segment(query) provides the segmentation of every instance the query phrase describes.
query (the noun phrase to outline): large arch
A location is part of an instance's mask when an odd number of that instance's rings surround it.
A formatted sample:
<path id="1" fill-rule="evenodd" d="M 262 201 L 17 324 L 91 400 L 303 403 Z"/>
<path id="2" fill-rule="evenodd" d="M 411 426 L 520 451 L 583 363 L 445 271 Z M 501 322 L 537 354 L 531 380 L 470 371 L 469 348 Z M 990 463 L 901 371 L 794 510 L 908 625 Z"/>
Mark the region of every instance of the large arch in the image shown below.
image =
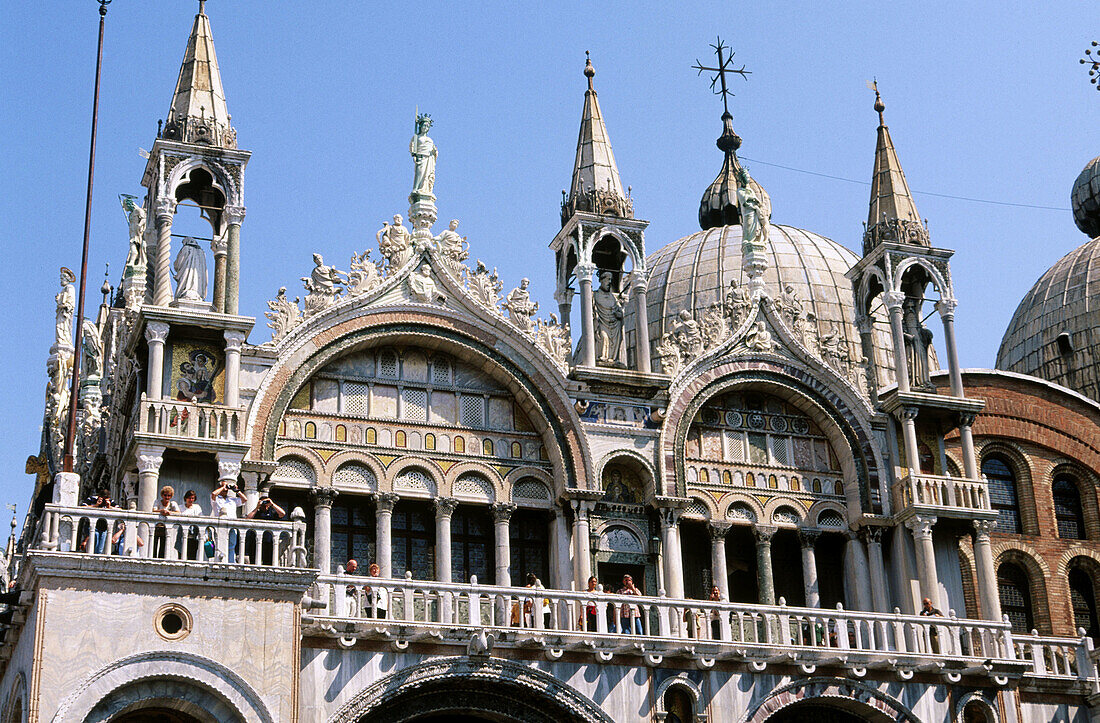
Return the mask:
<path id="1" fill-rule="evenodd" d="M 689 428 L 704 405 L 713 397 L 736 388 L 754 388 L 781 398 L 804 411 L 826 432 L 839 457 L 845 480 L 849 508 L 858 513 L 874 511 L 881 505 L 880 477 L 873 438 L 858 415 L 836 392 L 827 388 L 810 373 L 784 361 L 741 358 L 724 361 L 707 370 L 681 389 L 674 402 L 670 404 L 660 439 L 660 459 L 663 494 L 686 494 L 685 446 Z M 849 487 L 854 482 L 856 495 Z"/>
<path id="2" fill-rule="evenodd" d="M 248 432 L 252 459 L 273 459 L 279 423 L 299 388 L 330 361 L 360 349 L 381 345 L 403 344 L 442 351 L 487 370 L 507 387 L 532 418 L 541 426 L 542 441 L 548 453 L 559 493 L 566 487 L 588 488 L 591 484 L 591 459 L 577 415 L 554 369 L 533 350 L 524 350 L 498 328 L 488 329 L 469 320 L 459 321 L 450 309 L 431 313 L 421 310 L 403 310 L 392 308 L 385 310 L 333 309 L 323 314 L 326 318 L 306 336 L 293 335 L 298 348 L 284 350 L 275 366 L 268 371 L 250 408 Z M 357 315 L 345 319 L 337 310 Z M 530 340 L 523 336 L 523 342 L 530 346 Z"/>
<path id="3" fill-rule="evenodd" d="M 848 715 L 847 721 L 870 723 L 920 723 L 919 719 L 905 706 L 893 697 L 865 684 L 844 679 L 820 677 L 799 680 L 778 688 L 756 706 L 751 707 L 742 719 L 743 723 L 777 723 L 798 720 L 820 720 L 808 715 L 816 710 L 824 713 L 832 711 L 838 712 L 837 723 L 846 722 L 844 714 Z"/>
<path id="4" fill-rule="evenodd" d="M 611 723 L 611 719 L 594 703 L 559 679 L 543 671 L 514 662 L 496 658 L 451 657 L 438 659 L 405 668 L 372 684 L 347 703 L 330 719 L 331 723 L 400 723 L 428 717 L 461 713 L 477 715 L 496 721 L 520 721 L 536 723 Z"/>
<path id="5" fill-rule="evenodd" d="M 203 723 L 274 723 L 274 719 L 258 693 L 237 673 L 210 659 L 189 653 L 159 651 L 139 654 L 120 659 L 101 669 L 82 682 L 58 708 L 54 721 L 82 721 L 86 723 L 105 723 L 118 715 L 148 706 L 166 708 L 196 717 Z"/>

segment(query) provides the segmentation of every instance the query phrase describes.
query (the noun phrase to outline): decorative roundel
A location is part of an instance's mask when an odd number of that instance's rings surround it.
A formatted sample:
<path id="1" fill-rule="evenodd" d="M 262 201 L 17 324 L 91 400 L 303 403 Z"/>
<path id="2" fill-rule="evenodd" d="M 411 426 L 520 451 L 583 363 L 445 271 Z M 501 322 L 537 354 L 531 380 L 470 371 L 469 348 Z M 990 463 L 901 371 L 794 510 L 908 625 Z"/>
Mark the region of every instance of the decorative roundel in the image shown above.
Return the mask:
<path id="1" fill-rule="evenodd" d="M 809 430 L 808 420 L 801 418 L 794 418 L 791 422 L 792 429 L 795 433 L 802 434 L 806 434 Z"/>
<path id="2" fill-rule="evenodd" d="M 702 415 L 704 423 L 711 424 L 715 424 L 719 422 L 719 417 L 717 411 L 709 408 L 704 408 Z"/>
<path id="3" fill-rule="evenodd" d="M 188 636 L 193 626 L 193 619 L 189 611 L 184 607 L 176 603 L 166 603 L 155 611 L 153 622 L 156 633 L 165 640 L 173 641 L 180 640 Z"/>
<path id="4" fill-rule="evenodd" d="M 755 523 L 757 518 L 756 514 L 747 504 L 738 502 L 731 505 L 727 512 L 727 519 L 734 519 L 747 520 Z"/>
<path id="5" fill-rule="evenodd" d="M 733 427 L 740 427 L 743 423 L 743 417 L 739 412 L 733 411 L 728 411 L 725 416 L 727 425 Z"/>
<path id="6" fill-rule="evenodd" d="M 764 416 L 759 413 L 751 413 L 748 420 L 749 426 L 755 429 L 764 429 L 766 421 Z"/>
<path id="7" fill-rule="evenodd" d="M 778 432 L 782 432 L 786 431 L 787 427 L 787 420 L 782 417 L 776 416 L 771 418 L 771 427 L 774 431 Z"/>

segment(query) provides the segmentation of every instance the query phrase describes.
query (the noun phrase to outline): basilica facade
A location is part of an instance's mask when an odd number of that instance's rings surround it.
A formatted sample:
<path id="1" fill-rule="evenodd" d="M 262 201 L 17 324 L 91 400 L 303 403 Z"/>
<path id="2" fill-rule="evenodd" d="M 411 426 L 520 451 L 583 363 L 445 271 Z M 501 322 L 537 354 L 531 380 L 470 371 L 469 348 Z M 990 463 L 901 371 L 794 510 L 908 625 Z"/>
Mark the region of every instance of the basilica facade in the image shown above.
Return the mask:
<path id="1" fill-rule="evenodd" d="M 526 279 L 508 282 L 472 256 L 458 222 L 438 223 L 432 119 L 418 115 L 410 145 L 410 200 L 347 265 L 314 252 L 311 268 L 289 269 L 264 314 L 270 335 L 238 306 L 247 163 L 229 115 L 208 18 L 201 9 L 191 30 L 177 85 L 141 179 L 145 195 L 125 198 L 129 238 L 124 271 L 73 349 L 74 274 L 63 268 L 49 359 L 42 449 L 27 461 L 36 489 L 18 546 L 9 552 L 7 622 L 0 654 L 0 722 L 12 721 L 713 721 L 1082 722 L 1100 718 L 1094 641 L 1100 634 L 1100 406 L 1097 389 L 1100 273 L 1100 164 L 1094 159 L 1073 187 L 1074 215 L 1090 240 L 1046 272 L 1019 306 L 993 369 L 962 369 L 956 352 L 951 251 L 936 246 L 912 199 L 876 90 L 877 131 L 870 203 L 859 252 L 806 230 L 771 223 L 772 199 L 737 159 L 741 142 L 728 111 L 722 117 L 720 173 L 702 194 L 696 232 L 647 250 L 646 227 L 621 180 L 588 62 L 574 172 L 550 246 L 556 268 L 555 311 L 538 308 Z M 75 472 L 62 472 L 69 373 L 80 362 Z M 174 236 L 173 218 L 185 206 L 198 206 L 210 238 Z"/>

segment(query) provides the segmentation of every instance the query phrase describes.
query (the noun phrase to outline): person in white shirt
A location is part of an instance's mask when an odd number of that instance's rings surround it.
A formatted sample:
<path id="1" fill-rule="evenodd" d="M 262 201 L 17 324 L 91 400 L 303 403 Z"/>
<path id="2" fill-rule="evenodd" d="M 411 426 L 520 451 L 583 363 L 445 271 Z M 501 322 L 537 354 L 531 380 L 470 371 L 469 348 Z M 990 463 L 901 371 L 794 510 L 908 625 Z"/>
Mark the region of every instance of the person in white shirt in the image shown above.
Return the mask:
<path id="1" fill-rule="evenodd" d="M 158 513 L 165 518 L 174 514 L 179 514 L 179 505 L 173 500 L 174 490 L 170 485 L 165 485 L 160 492 L 160 499 L 153 505 L 153 511 Z M 166 549 L 167 532 L 164 524 L 158 524 L 155 530 L 153 544 L 153 556 L 157 558 L 164 558 Z"/>
<path id="2" fill-rule="evenodd" d="M 211 494 L 213 509 L 218 517 L 223 517 L 234 519 L 238 517 L 238 508 L 245 504 L 245 498 L 243 494 L 238 488 L 235 482 L 228 482 L 215 489 Z M 239 541 L 239 534 L 236 528 L 231 528 L 229 532 L 229 546 L 227 560 L 231 565 L 237 561 L 237 549 Z"/>
<path id="3" fill-rule="evenodd" d="M 380 585 L 376 584 L 363 588 L 367 596 L 365 614 L 363 616 L 367 617 L 387 618 L 387 614 L 389 594 L 387 589 Z M 372 563 L 368 568 L 370 577 L 380 578 L 380 566 L 376 563 Z"/>
<path id="4" fill-rule="evenodd" d="M 181 556 L 191 560 L 197 560 L 199 547 L 200 533 L 198 526 L 192 524 L 188 529 L 186 535 L 186 540 L 183 544 L 186 548 L 186 552 Z M 179 515 L 186 517 L 198 517 L 203 515 L 202 507 L 196 503 L 197 496 L 194 490 L 188 490 L 184 496 L 184 505 L 180 510 Z"/>

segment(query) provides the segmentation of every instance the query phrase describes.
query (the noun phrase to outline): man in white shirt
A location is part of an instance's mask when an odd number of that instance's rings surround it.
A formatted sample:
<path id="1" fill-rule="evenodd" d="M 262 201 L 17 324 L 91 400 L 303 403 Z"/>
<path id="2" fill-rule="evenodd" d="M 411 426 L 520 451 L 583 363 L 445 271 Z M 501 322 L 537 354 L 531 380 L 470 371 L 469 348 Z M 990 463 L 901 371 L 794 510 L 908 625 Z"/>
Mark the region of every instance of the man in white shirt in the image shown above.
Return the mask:
<path id="1" fill-rule="evenodd" d="M 238 508 L 245 504 L 245 498 L 243 494 L 238 488 L 235 482 L 227 482 L 214 490 L 211 494 L 213 509 L 217 516 L 233 519 L 238 517 Z M 237 561 L 237 549 L 239 541 L 239 534 L 237 528 L 230 528 L 229 535 L 228 563 L 233 564 Z"/>
<path id="2" fill-rule="evenodd" d="M 183 557 L 190 560 L 197 560 L 200 536 L 200 532 L 198 526 L 192 524 L 188 529 L 185 545 L 186 551 Z M 194 490 L 188 490 L 184 496 L 184 505 L 180 510 L 179 515 L 189 517 L 198 517 L 204 515 L 201 506 L 197 504 L 196 500 L 197 496 Z"/>

